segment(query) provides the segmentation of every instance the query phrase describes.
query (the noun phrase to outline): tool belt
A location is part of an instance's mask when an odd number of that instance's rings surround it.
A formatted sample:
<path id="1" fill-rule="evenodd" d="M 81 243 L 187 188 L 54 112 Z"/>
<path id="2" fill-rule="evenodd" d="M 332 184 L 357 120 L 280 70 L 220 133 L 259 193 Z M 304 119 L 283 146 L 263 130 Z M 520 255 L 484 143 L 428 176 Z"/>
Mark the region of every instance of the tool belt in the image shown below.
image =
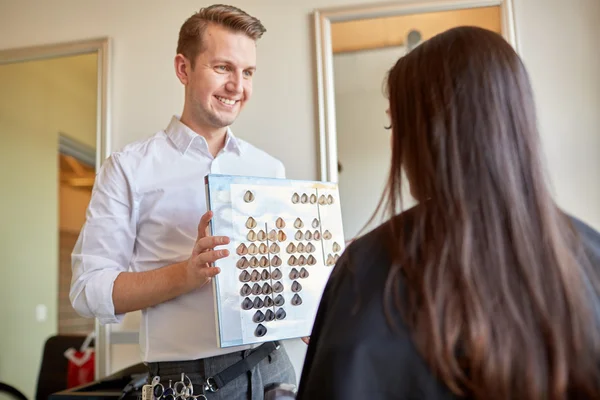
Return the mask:
<path id="1" fill-rule="evenodd" d="M 279 342 L 275 341 L 273 342 L 267 342 L 252 350 L 248 356 L 237 362 L 215 375 L 203 378 L 202 391 L 198 396 L 194 396 L 194 389 L 191 381 L 184 372 L 180 381 L 176 382 L 173 386 L 165 387 L 163 382 L 160 382 L 160 371 L 152 380 L 152 386 L 151 390 L 153 399 L 167 399 L 178 398 L 185 399 L 189 398 L 194 399 L 207 399 L 204 395 L 208 392 L 215 393 L 232 381 L 241 375 L 251 370 L 261 361 L 267 357 L 274 351 L 280 348 Z M 161 363 L 150 363 L 149 366 L 151 371 Z M 197 365 L 200 360 L 190 361 L 190 365 Z M 192 371 L 186 372 L 191 373 Z"/>
<path id="2" fill-rule="evenodd" d="M 274 351 L 280 347 L 280 343 L 276 341 L 274 342 L 267 342 L 255 349 L 245 358 L 212 377 L 206 378 L 204 385 L 204 390 L 212 392 L 216 392 L 242 374 L 251 370 L 261 361 Z"/>

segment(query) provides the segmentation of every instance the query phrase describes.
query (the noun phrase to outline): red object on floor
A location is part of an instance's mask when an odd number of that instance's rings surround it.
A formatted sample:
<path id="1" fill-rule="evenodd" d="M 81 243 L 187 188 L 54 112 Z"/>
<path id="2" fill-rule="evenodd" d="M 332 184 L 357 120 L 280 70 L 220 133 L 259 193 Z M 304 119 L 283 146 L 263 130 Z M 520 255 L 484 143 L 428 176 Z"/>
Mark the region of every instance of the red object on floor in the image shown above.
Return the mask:
<path id="1" fill-rule="evenodd" d="M 68 359 L 67 380 L 67 388 L 71 388 L 93 382 L 95 376 L 94 372 L 95 364 L 94 360 L 95 358 L 94 349 L 88 345 L 91 341 L 91 334 L 78 351 L 73 347 L 65 351 L 64 355 Z"/>

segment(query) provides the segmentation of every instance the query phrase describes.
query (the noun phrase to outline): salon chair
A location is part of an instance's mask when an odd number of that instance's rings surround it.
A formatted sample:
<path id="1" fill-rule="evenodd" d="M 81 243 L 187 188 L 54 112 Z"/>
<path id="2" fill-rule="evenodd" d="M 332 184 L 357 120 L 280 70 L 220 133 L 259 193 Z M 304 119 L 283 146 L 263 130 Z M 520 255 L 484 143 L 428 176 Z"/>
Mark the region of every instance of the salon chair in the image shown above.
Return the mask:
<path id="1" fill-rule="evenodd" d="M 0 382 L 0 397 L 8 397 L 9 399 L 22 400 L 28 400 L 24 394 L 17 389 L 10 385 Z"/>
<path id="2" fill-rule="evenodd" d="M 44 347 L 40 369 L 38 376 L 36 396 L 36 400 L 47 400 L 51 394 L 67 388 L 67 379 L 68 361 L 64 354 L 67 349 L 72 348 L 80 348 L 86 339 L 86 335 L 56 335 L 47 339 Z"/>

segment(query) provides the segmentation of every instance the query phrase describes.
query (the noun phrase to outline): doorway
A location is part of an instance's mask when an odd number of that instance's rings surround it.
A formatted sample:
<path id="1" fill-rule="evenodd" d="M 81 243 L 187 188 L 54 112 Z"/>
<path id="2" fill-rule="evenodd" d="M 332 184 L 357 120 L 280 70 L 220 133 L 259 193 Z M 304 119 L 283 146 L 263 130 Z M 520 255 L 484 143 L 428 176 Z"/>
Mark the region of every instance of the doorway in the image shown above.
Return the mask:
<path id="1" fill-rule="evenodd" d="M 93 319 L 80 317 L 71 305 L 69 296 L 72 273 L 71 272 L 71 254 L 85 220 L 86 210 L 90 200 L 96 173 L 95 166 L 95 146 L 77 140 L 62 132 L 59 136 L 58 165 L 59 175 L 59 251 L 58 284 L 58 333 L 62 335 L 77 334 L 82 334 L 86 335 L 94 331 L 95 324 Z M 97 80 L 95 73 L 88 73 L 88 84 L 93 85 Z M 91 55 L 90 59 L 90 63 L 94 62 L 95 55 Z"/>

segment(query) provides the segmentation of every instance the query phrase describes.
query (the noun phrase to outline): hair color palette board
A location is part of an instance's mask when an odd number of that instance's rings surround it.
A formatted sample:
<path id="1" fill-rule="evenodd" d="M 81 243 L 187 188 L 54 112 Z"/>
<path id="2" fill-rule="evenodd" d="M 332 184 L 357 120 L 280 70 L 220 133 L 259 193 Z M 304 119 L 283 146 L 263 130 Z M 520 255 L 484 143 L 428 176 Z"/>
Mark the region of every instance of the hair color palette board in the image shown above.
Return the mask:
<path id="1" fill-rule="evenodd" d="M 213 281 L 216 300 L 217 335 L 220 348 L 307 336 L 310 334 L 323 289 L 336 262 L 344 250 L 344 238 L 338 187 L 335 183 L 226 175 L 207 175 L 205 179 L 208 208 L 214 213 L 210 228 L 213 236 L 229 236 L 229 256 L 216 262 L 221 271 Z"/>

